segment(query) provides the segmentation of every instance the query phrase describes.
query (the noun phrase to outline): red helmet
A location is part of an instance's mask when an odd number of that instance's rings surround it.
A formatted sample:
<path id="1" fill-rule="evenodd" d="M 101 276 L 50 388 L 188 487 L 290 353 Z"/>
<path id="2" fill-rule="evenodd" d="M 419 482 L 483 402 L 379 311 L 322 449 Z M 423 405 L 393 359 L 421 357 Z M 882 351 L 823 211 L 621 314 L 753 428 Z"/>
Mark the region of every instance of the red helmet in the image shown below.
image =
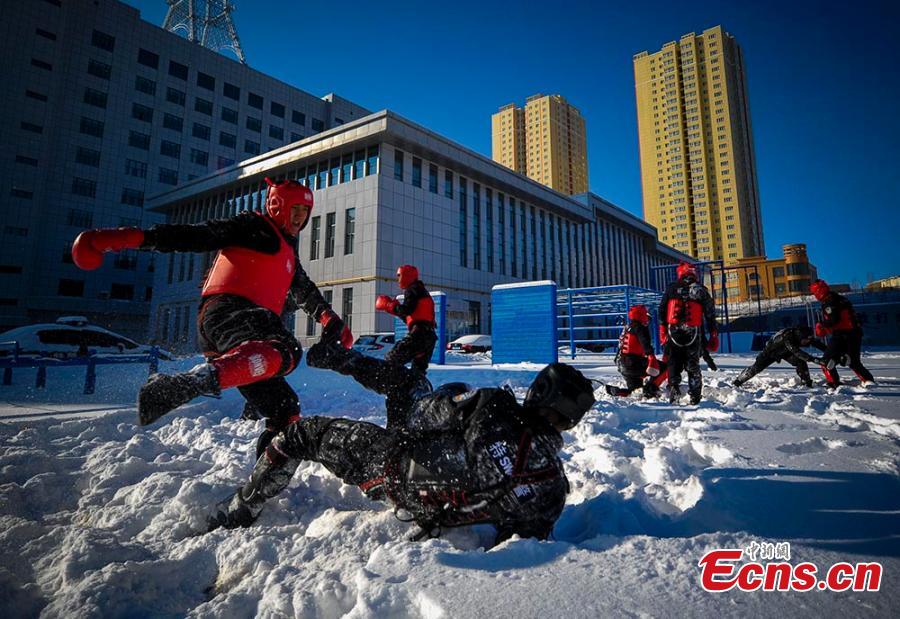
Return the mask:
<path id="1" fill-rule="evenodd" d="M 291 214 L 291 208 L 296 205 L 308 206 L 311 214 L 313 206 L 313 195 L 311 190 L 294 180 L 287 180 L 276 183 L 266 176 L 265 181 L 269 187 L 265 204 L 268 215 L 273 219 L 278 226 L 285 230 L 290 230 Z M 304 229 L 310 220 L 310 215 L 308 215 L 305 222 L 300 227 L 298 232 Z"/>
<path id="2" fill-rule="evenodd" d="M 822 301 L 830 292 L 830 288 L 824 280 L 818 279 L 811 283 L 810 290 L 817 300 Z"/>
<path id="3" fill-rule="evenodd" d="M 649 324 L 649 314 L 646 305 L 634 305 L 629 309 L 628 316 L 629 320 L 635 320 L 645 325 Z"/>
<path id="4" fill-rule="evenodd" d="M 695 281 L 699 279 L 696 267 L 694 264 L 686 262 L 682 262 L 677 266 L 676 273 L 678 279 L 683 279 L 689 276 L 693 277 Z"/>
<path id="5" fill-rule="evenodd" d="M 414 266 L 410 265 L 401 265 L 397 270 L 397 274 L 399 286 L 404 289 L 410 286 L 414 282 L 419 279 L 418 269 Z"/>

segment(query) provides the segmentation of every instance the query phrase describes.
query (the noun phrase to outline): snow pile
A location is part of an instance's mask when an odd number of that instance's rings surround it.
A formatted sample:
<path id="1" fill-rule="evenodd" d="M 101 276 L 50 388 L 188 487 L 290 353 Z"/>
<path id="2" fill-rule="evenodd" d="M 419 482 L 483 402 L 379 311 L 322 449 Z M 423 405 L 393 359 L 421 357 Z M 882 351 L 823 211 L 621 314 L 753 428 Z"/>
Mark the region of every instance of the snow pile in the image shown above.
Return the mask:
<path id="1" fill-rule="evenodd" d="M 30 389 L 27 374 L 0 393 L 7 401 L 0 414 L 11 421 L 0 425 L 0 600 L 6 616 L 173 616 L 436 617 L 505 615 L 594 617 L 615 615 L 832 614 L 857 612 L 861 599 L 871 614 L 891 615 L 900 600 L 900 497 L 896 366 L 900 355 L 887 353 L 872 364 L 880 385 L 864 390 L 850 385 L 834 393 L 801 387 L 789 368 L 774 368 L 738 391 L 729 384 L 748 357 L 722 356 L 722 372 L 705 374 L 705 401 L 698 406 L 671 406 L 660 401 L 613 398 L 598 390 L 598 402 L 582 423 L 566 435 L 563 456 L 572 491 L 551 542 L 514 539 L 485 552 L 494 532 L 486 526 L 448 531 L 442 539 L 410 544 L 411 525 L 399 522 L 387 506 L 370 501 L 314 463 L 302 464 L 288 490 L 271 502 L 251 529 L 200 534 L 208 508 L 244 481 L 249 473 L 261 422 L 238 421 L 243 402 L 233 390 L 218 400 L 202 399 L 148 429 L 136 426 L 132 399 L 147 370 L 125 366 L 98 378 L 98 394 L 81 396 L 82 374 L 49 374 L 47 391 Z M 828 566 L 839 561 L 879 560 L 886 568 L 880 593 L 707 594 L 699 587 L 697 561 L 709 549 L 742 547 L 753 541 L 791 541 L 794 557 Z M 383 400 L 346 378 L 302 366 L 290 377 L 307 414 L 331 414 L 384 423 Z M 477 386 L 509 384 L 521 399 L 540 366 L 530 364 L 490 366 L 485 358 L 468 358 L 429 372 L 434 384 L 461 380 Z M 618 382 L 608 359 L 577 364 L 594 380 Z M 163 365 L 163 372 L 192 366 L 193 359 Z"/>

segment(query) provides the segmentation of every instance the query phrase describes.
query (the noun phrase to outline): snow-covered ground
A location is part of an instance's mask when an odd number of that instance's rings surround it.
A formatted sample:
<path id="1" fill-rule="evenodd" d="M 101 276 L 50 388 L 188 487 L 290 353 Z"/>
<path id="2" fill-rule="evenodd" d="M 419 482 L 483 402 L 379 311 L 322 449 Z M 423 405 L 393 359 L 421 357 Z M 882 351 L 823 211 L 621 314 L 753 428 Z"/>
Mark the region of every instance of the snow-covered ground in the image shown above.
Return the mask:
<path id="1" fill-rule="evenodd" d="M 880 383 L 871 387 L 846 386 L 835 392 L 802 388 L 788 366 L 774 367 L 738 391 L 728 383 L 751 357 L 722 355 L 719 373 L 705 372 L 706 401 L 695 407 L 612 398 L 598 390 L 598 404 L 567 438 L 564 455 L 572 492 L 551 542 L 514 539 L 486 552 L 490 528 L 462 529 L 422 544 L 405 541 L 412 528 L 314 464 L 302 465 L 288 491 L 270 504 L 252 529 L 197 535 L 206 510 L 247 478 L 260 423 L 238 421 L 242 403 L 237 392 L 196 402 L 148 429 L 136 426 L 133 400 L 147 369 L 136 367 L 99 367 L 96 395 L 82 396 L 83 373 L 70 369 L 49 370 L 46 390 L 32 390 L 33 371 L 16 371 L 13 386 L 0 386 L 0 550 L 0 606 L 3 617 L 171 616 L 434 617 L 781 616 L 898 616 L 900 596 L 900 353 L 879 353 L 865 359 Z M 823 570 L 838 562 L 878 561 L 885 567 L 881 592 L 707 593 L 700 587 L 698 561 L 709 549 L 745 547 L 753 542 L 791 542 L 791 562 L 812 561 Z M 384 423 L 382 400 L 344 377 L 303 366 L 289 378 L 301 396 L 305 413 L 338 415 Z M 430 370 L 433 383 L 461 380 L 480 386 L 508 383 L 521 398 L 539 366 L 490 366 L 486 357 L 452 356 L 451 364 Z M 617 383 L 610 358 L 574 362 L 592 378 Z M 196 358 L 161 365 L 164 372 L 192 366 Z"/>

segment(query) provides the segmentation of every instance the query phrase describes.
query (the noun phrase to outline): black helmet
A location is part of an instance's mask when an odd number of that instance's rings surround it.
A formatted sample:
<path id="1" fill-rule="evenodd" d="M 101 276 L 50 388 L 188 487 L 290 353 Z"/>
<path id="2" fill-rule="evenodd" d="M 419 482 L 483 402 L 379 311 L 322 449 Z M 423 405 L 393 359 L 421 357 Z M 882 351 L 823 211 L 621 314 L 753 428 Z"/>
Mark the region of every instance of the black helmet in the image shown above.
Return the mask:
<path id="1" fill-rule="evenodd" d="M 592 383 L 576 369 L 568 365 L 560 363 L 554 363 L 545 367 L 537 376 L 529 388 L 523 403 L 526 408 L 536 409 L 542 416 L 549 417 L 549 421 L 559 429 L 568 429 L 574 427 L 595 402 Z M 547 409 L 556 413 L 556 415 L 548 414 Z"/>

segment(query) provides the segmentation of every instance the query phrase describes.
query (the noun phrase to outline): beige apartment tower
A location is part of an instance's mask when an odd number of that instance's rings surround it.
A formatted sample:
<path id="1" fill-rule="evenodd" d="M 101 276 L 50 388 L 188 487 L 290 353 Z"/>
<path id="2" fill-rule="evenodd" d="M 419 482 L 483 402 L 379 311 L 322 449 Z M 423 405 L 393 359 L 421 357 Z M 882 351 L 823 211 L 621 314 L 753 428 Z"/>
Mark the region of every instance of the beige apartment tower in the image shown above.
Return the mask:
<path id="1" fill-rule="evenodd" d="M 524 110 L 511 103 L 502 107 L 492 117 L 492 159 L 567 196 L 588 192 L 587 160 L 585 122 L 579 111 L 559 95 L 546 96 L 538 94 L 527 98 Z"/>
<path id="2" fill-rule="evenodd" d="M 698 35 L 688 33 L 654 53 L 642 52 L 633 57 L 637 107 L 644 218 L 658 229 L 662 241 L 701 260 L 721 260 L 730 265 L 742 258 L 764 254 L 756 169 L 743 56 L 740 48 L 731 35 L 717 25 Z"/>

